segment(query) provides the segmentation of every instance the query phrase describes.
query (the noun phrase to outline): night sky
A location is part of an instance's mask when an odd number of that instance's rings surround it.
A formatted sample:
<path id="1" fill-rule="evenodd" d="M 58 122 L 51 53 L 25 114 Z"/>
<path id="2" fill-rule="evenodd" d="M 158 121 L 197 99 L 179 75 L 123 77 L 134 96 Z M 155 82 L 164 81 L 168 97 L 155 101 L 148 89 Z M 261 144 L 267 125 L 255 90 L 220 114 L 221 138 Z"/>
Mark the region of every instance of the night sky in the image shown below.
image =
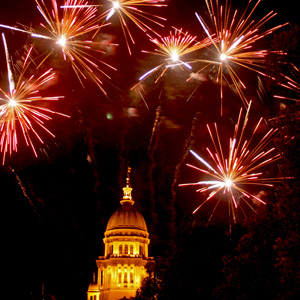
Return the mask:
<path id="1" fill-rule="evenodd" d="M 35 143 L 38 154 L 37 159 L 21 138 L 17 153 L 7 157 L 4 165 L 0 168 L 2 213 L 4 223 L 2 227 L 4 239 L 2 244 L 5 251 L 4 261 L 9 260 L 9 269 L 6 277 L 11 280 L 18 295 L 34 293 L 41 290 L 43 283 L 47 292 L 54 294 L 59 299 L 85 299 L 85 293 L 96 266 L 95 259 L 103 253 L 103 234 L 109 217 L 119 204 L 128 166 L 132 167 L 131 180 L 136 205 L 143 214 L 147 222 L 151 240 L 150 255 L 159 255 L 163 247 L 172 241 L 178 216 L 189 215 L 197 205 L 197 196 L 192 189 L 177 189 L 177 183 L 195 179 L 197 175 L 184 167 L 183 162 L 186 152 L 186 145 L 193 127 L 195 136 L 194 147 L 201 151 L 209 138 L 204 124 L 216 121 L 229 132 L 242 104 L 241 100 L 229 89 L 224 88 L 224 113 L 220 116 L 219 87 L 205 79 L 190 101 L 186 102 L 187 97 L 197 87 L 195 82 L 185 83 L 186 71 L 177 70 L 167 74 L 156 86 L 149 80 L 146 86 L 145 102 L 130 90 L 144 72 L 154 66 L 158 58 L 141 52 L 141 50 L 153 50 L 153 45 L 144 34 L 129 22 L 136 42 L 132 49 L 132 56 L 128 53 L 120 27 L 112 25 L 100 32 L 111 38 L 120 45 L 101 57 L 118 71 L 108 71 L 112 79 L 104 82 L 103 86 L 108 94 L 106 98 L 91 80 L 84 81 L 84 89 L 68 65 L 51 56 L 44 67 L 53 67 L 57 75 L 54 83 L 41 92 L 50 95 L 63 95 L 63 99 L 50 104 L 50 108 L 70 116 L 71 118 L 56 116 L 46 126 L 55 134 L 55 138 L 42 132 L 43 144 Z M 203 38 L 204 34 L 194 12 L 200 13 L 205 3 L 199 0 L 197 5 L 194 0 L 167 0 L 168 7 L 157 9 L 156 13 L 169 19 L 164 28 L 160 30 L 166 36 L 173 26 Z M 42 19 L 33 0 L 10 0 L 0 5 L 0 23 L 13 26 L 17 23 L 35 27 Z M 270 21 L 270 26 L 287 22 L 298 23 L 292 0 L 282 2 L 263 0 L 257 10 L 257 15 L 264 15 L 271 10 L 277 11 L 279 15 Z M 29 41 L 27 34 L 0 28 L 5 34 L 11 56 Z M 255 86 L 247 91 L 254 100 L 253 110 L 255 118 L 260 113 L 270 116 L 272 112 L 258 101 Z M 0 45 L 0 87 L 5 89 L 7 77 L 4 47 Z M 241 70 L 241 74 L 252 84 L 256 85 L 257 75 Z M 39 43 L 36 49 L 44 49 L 45 43 Z M 268 39 L 260 41 L 268 49 Z M 185 161 L 195 162 L 189 155 Z"/>

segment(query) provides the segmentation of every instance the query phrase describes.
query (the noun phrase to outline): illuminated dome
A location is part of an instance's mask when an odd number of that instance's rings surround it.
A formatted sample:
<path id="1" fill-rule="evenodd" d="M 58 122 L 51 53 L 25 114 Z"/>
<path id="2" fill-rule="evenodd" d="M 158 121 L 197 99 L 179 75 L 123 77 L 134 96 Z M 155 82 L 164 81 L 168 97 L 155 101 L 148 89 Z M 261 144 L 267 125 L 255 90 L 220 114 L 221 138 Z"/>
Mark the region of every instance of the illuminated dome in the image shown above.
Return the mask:
<path id="1" fill-rule="evenodd" d="M 117 229 L 135 229 L 145 231 L 147 232 L 147 227 L 144 219 L 142 215 L 131 203 L 125 202 L 113 213 L 108 222 L 106 229 L 106 231 Z"/>
<path id="2" fill-rule="evenodd" d="M 97 283 L 93 281 L 94 282 L 91 282 L 88 288 L 88 291 L 93 292 L 98 292 L 99 290 L 99 285 Z"/>
<path id="3" fill-rule="evenodd" d="M 95 295 L 99 294 L 100 288 L 96 281 L 95 274 L 94 272 L 93 276 L 93 280 L 89 285 L 88 289 L 88 293 L 91 295 Z"/>

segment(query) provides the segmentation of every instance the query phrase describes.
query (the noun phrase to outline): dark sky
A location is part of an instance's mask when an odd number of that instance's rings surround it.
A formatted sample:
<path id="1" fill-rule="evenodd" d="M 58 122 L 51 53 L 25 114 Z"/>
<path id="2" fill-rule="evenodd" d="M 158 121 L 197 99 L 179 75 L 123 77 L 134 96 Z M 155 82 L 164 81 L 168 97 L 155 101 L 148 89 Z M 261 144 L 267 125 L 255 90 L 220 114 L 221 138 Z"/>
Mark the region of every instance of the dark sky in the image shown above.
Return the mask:
<path id="1" fill-rule="evenodd" d="M 109 34 L 113 34 L 120 45 L 107 59 L 119 71 L 110 73 L 112 80 L 104 83 L 110 99 L 105 97 L 93 83 L 87 80 L 83 89 L 75 75 L 64 65 L 58 65 L 53 57 L 47 62 L 58 74 L 58 81 L 42 93 L 66 96 L 62 100 L 51 105 L 51 109 L 70 115 L 70 119 L 57 116 L 47 124 L 57 138 L 43 134 L 44 144 L 36 143 L 39 156 L 35 158 L 29 148 L 25 146 L 21 137 L 18 152 L 7 158 L 5 165 L 0 168 L 2 212 L 5 225 L 4 246 L 7 250 L 7 258 L 11 260 L 10 278 L 23 278 L 19 285 L 20 295 L 41 289 L 42 282 L 59 299 L 69 299 L 68 292 L 78 299 L 85 299 L 85 292 L 95 266 L 94 259 L 103 253 L 102 240 L 107 220 L 119 204 L 128 163 L 132 169 L 132 183 L 137 206 L 143 213 L 148 224 L 153 244 L 169 243 L 174 230 L 177 205 L 182 206 L 183 213 L 190 213 L 195 207 L 197 200 L 194 193 L 185 194 L 181 189 L 177 203 L 174 197 L 174 181 L 178 175 L 176 168 L 184 157 L 186 141 L 190 135 L 193 119 L 198 111 L 197 136 L 204 134 L 203 123 L 217 121 L 226 126 L 234 120 L 241 104 L 230 91 L 224 90 L 228 98 L 223 117 L 219 116 L 219 89 L 208 81 L 190 102 L 186 103 L 186 95 L 196 87 L 181 80 L 187 74 L 177 71 L 163 79 L 155 88 L 146 86 L 145 103 L 129 91 L 140 75 L 152 65 L 155 60 L 139 51 L 153 47 L 145 35 L 132 26 L 132 30 L 136 38 L 132 57 L 128 53 L 118 26 L 105 30 Z M 160 15 L 169 18 L 164 32 L 168 33 L 172 26 L 186 30 L 193 35 L 203 34 L 193 12 L 201 13 L 201 0 L 198 5 L 192 0 L 167 1 L 168 7 L 159 9 Z M 7 25 L 23 24 L 37 26 L 42 19 L 33 0 L 11 0 L 0 4 L 0 23 Z M 257 11 L 263 15 L 273 9 L 279 14 L 271 23 L 280 24 L 287 21 L 298 23 L 294 1 L 279 1 L 263 0 Z M 12 55 L 27 42 L 27 35 L 3 29 Z M 0 87 L 5 87 L 6 73 L 4 49 L 0 42 Z M 182 177 L 189 179 L 193 175 L 181 167 Z M 152 256 L 159 250 L 153 246 Z"/>

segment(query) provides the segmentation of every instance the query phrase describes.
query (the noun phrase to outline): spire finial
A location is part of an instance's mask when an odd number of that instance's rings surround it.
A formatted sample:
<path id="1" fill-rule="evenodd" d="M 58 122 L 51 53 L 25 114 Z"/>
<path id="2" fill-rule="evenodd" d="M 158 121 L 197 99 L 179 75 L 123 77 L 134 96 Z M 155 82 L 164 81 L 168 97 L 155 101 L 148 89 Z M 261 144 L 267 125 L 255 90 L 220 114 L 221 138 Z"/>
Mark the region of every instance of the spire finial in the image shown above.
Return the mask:
<path id="1" fill-rule="evenodd" d="M 122 204 L 126 202 L 128 202 L 133 205 L 134 203 L 134 201 L 132 199 L 132 194 L 131 196 L 132 189 L 130 183 L 130 175 L 131 169 L 129 166 L 127 170 L 126 186 L 124 187 L 123 188 L 123 197 L 121 201 L 119 202 Z"/>

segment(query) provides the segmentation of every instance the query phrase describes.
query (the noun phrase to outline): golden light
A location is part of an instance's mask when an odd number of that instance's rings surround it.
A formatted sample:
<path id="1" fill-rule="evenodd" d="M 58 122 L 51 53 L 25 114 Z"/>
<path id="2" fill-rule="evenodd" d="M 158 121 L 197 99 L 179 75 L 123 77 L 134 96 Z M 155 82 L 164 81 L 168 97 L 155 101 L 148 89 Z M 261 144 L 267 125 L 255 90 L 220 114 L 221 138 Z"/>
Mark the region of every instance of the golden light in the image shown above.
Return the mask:
<path id="1" fill-rule="evenodd" d="M 172 50 L 171 57 L 171 58 L 173 62 L 177 62 L 179 60 L 179 56 L 176 50 L 174 50 L 173 52 Z"/>
<path id="2" fill-rule="evenodd" d="M 225 181 L 225 185 L 228 189 L 229 188 L 231 187 L 233 183 L 232 180 L 228 179 L 226 179 Z"/>
<path id="3" fill-rule="evenodd" d="M 58 40 L 57 42 L 60 46 L 65 47 L 66 46 L 67 40 L 65 36 L 63 34 Z"/>
<path id="4" fill-rule="evenodd" d="M 114 9 L 116 9 L 120 8 L 120 5 L 119 1 L 114 1 L 113 4 Z"/>
<path id="5" fill-rule="evenodd" d="M 17 105 L 17 103 L 14 99 L 10 99 L 9 102 L 9 106 L 13 106 L 12 107 Z"/>
<path id="6" fill-rule="evenodd" d="M 227 55 L 225 54 L 221 54 L 220 56 L 220 60 L 223 61 L 227 59 Z"/>

